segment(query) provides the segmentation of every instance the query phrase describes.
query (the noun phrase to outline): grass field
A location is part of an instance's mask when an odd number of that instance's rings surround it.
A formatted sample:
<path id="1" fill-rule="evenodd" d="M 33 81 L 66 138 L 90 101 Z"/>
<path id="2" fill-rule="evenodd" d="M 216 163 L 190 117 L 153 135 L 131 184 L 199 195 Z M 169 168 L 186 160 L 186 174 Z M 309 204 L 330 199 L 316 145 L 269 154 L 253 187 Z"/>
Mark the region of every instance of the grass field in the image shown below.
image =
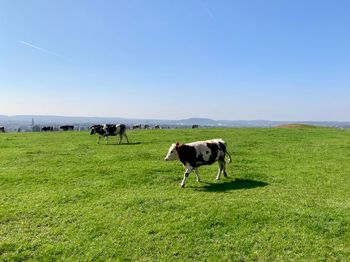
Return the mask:
<path id="1" fill-rule="evenodd" d="M 0 134 L 0 260 L 10 261 L 15 260 L 68 260 L 171 261 L 175 260 L 190 261 L 253 261 L 350 261 L 350 131 L 325 128 L 300 128 L 284 129 L 273 128 L 268 129 L 200 129 L 148 130 L 128 131 L 132 145 L 103 144 L 97 145 L 97 136 L 91 136 L 86 132 L 18 133 Z M 179 188 L 184 169 L 180 162 L 167 162 L 163 161 L 171 142 L 188 142 L 212 138 L 224 138 L 234 161 L 227 168 L 229 178 L 215 181 L 217 165 L 200 167 L 202 182 L 195 182 L 195 175 L 191 174 L 185 189 Z"/>

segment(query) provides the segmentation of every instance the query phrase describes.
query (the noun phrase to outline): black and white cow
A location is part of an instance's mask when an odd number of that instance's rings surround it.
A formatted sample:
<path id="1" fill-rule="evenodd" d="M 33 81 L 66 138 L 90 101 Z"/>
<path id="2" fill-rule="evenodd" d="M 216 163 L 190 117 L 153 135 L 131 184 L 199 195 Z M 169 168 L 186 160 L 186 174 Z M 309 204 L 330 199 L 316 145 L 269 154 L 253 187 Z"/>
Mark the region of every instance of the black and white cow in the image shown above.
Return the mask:
<path id="1" fill-rule="evenodd" d="M 65 126 L 60 126 L 60 130 L 61 129 L 64 131 L 74 130 L 74 126 L 72 125 L 63 125 Z"/>
<path id="2" fill-rule="evenodd" d="M 46 131 L 44 132 L 49 131 L 53 131 L 53 126 L 45 126 L 41 128 L 41 131 Z"/>
<path id="3" fill-rule="evenodd" d="M 99 145 L 101 137 L 105 137 L 106 141 L 106 144 L 108 144 L 108 137 L 110 136 L 114 136 L 119 135 L 120 138 L 119 143 L 120 144 L 124 135 L 125 139 L 126 137 L 127 143 L 129 143 L 128 136 L 127 138 L 126 131 L 126 126 L 123 124 L 117 124 L 119 125 L 111 124 L 106 124 L 102 125 L 94 125 L 90 127 L 90 135 L 97 134 L 99 135 L 98 142 Z"/>
<path id="4" fill-rule="evenodd" d="M 227 174 L 225 168 L 225 158 L 227 153 L 229 160 L 229 164 L 232 160 L 230 155 L 227 151 L 227 146 L 226 142 L 221 139 L 212 139 L 214 140 L 200 141 L 194 142 L 186 144 L 182 144 L 178 143 L 171 145 L 167 154 L 164 160 L 180 160 L 186 169 L 183 179 L 181 183 L 181 187 L 184 187 L 189 176 L 194 169 L 198 183 L 200 180 L 198 169 L 199 166 L 206 165 L 210 165 L 217 161 L 218 161 L 219 167 L 216 179 L 219 180 L 222 173 L 227 178 Z"/>
<path id="5" fill-rule="evenodd" d="M 0 126 L 0 133 L 5 133 L 5 127 L 4 126 Z"/>

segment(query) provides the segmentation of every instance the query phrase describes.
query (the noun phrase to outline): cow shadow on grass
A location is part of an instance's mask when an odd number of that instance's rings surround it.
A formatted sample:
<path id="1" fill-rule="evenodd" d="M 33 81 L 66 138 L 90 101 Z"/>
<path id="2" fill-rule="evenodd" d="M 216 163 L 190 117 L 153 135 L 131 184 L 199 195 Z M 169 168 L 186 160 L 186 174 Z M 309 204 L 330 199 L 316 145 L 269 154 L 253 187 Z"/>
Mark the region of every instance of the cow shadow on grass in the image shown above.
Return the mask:
<path id="1" fill-rule="evenodd" d="M 202 188 L 198 188 L 199 191 L 214 192 L 224 192 L 234 190 L 246 189 L 250 189 L 260 187 L 264 187 L 268 185 L 268 183 L 262 181 L 258 181 L 249 179 L 240 179 L 238 178 L 231 181 L 214 183 L 206 183 Z"/>
<path id="2" fill-rule="evenodd" d="M 138 145 L 142 143 L 140 142 L 136 142 L 124 143 L 120 143 L 120 145 L 117 141 L 116 143 L 109 143 L 104 145 L 119 146 L 120 146 L 124 145 L 122 146 L 127 145 Z"/>

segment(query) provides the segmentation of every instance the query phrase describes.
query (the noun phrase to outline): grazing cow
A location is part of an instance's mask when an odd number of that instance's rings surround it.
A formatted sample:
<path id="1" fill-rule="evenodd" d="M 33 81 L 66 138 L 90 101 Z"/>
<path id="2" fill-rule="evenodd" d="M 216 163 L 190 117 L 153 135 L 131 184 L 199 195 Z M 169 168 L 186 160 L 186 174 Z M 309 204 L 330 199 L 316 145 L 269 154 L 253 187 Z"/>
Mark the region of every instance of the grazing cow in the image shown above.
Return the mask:
<path id="1" fill-rule="evenodd" d="M 5 127 L 4 126 L 0 126 L 0 133 L 5 133 Z"/>
<path id="2" fill-rule="evenodd" d="M 153 128 L 157 129 L 160 129 L 160 125 L 157 125 Z"/>
<path id="3" fill-rule="evenodd" d="M 46 131 L 44 132 L 49 131 L 53 131 L 53 126 L 45 126 L 41 128 L 41 131 Z"/>
<path id="4" fill-rule="evenodd" d="M 183 179 L 181 183 L 181 187 L 184 187 L 189 176 L 192 170 L 196 171 L 195 172 L 198 183 L 200 180 L 198 167 L 204 165 L 210 165 L 217 161 L 218 161 L 219 167 L 216 179 L 219 180 L 222 173 L 226 178 L 227 176 L 225 168 L 225 157 L 227 153 L 229 160 L 229 164 L 232 160 L 230 155 L 227 151 L 227 146 L 226 142 L 221 139 L 212 139 L 214 140 L 200 141 L 194 142 L 186 144 L 181 144 L 177 143 L 171 145 L 167 154 L 164 160 L 180 160 L 186 169 Z"/>
<path id="5" fill-rule="evenodd" d="M 136 124 L 134 125 L 133 125 L 132 129 L 141 129 L 141 124 Z"/>
<path id="6" fill-rule="evenodd" d="M 74 126 L 70 125 L 63 125 L 65 126 L 60 126 L 60 130 L 61 129 L 64 131 L 74 130 Z"/>
<path id="7" fill-rule="evenodd" d="M 199 125 L 195 124 L 191 126 L 193 127 L 191 128 L 199 128 Z"/>
<path id="8" fill-rule="evenodd" d="M 126 138 L 127 142 L 128 143 L 129 143 L 128 136 L 127 138 L 126 131 L 126 126 L 123 124 L 116 125 L 112 124 L 105 124 L 103 125 L 94 125 L 90 127 L 90 135 L 97 134 L 99 135 L 98 142 L 99 145 L 101 137 L 105 137 L 106 141 L 106 144 L 108 144 L 108 137 L 110 136 L 114 136 L 119 135 L 120 139 L 119 144 L 121 143 L 123 135 Z"/>
<path id="9" fill-rule="evenodd" d="M 144 127 L 144 129 L 149 129 L 150 128 L 148 124 L 145 124 Z"/>

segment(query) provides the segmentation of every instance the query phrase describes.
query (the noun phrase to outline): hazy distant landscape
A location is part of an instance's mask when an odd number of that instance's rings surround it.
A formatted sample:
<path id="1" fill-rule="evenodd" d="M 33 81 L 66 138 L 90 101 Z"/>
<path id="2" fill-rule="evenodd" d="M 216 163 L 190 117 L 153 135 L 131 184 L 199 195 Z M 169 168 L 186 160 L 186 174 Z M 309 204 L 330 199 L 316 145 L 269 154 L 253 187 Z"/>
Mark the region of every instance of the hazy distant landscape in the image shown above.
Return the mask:
<path id="1" fill-rule="evenodd" d="M 323 126 L 341 128 L 350 128 L 350 122 L 328 121 L 281 121 L 259 120 L 217 120 L 206 118 L 192 118 L 176 120 L 143 119 L 133 119 L 117 117 L 78 117 L 39 115 L 20 115 L 12 116 L 0 115 L 0 126 L 5 126 L 7 131 L 15 131 L 19 128 L 31 130 L 30 129 L 33 119 L 35 125 L 43 126 L 47 125 L 60 126 L 58 125 L 68 124 L 75 125 L 76 129 L 82 129 L 80 130 L 88 129 L 91 125 L 99 123 L 101 124 L 106 123 L 123 123 L 127 125 L 139 124 L 146 125 L 160 125 L 164 127 L 174 128 L 177 127 L 190 127 L 196 123 L 202 127 L 273 127 L 281 125 L 297 123 L 319 126 Z"/>

